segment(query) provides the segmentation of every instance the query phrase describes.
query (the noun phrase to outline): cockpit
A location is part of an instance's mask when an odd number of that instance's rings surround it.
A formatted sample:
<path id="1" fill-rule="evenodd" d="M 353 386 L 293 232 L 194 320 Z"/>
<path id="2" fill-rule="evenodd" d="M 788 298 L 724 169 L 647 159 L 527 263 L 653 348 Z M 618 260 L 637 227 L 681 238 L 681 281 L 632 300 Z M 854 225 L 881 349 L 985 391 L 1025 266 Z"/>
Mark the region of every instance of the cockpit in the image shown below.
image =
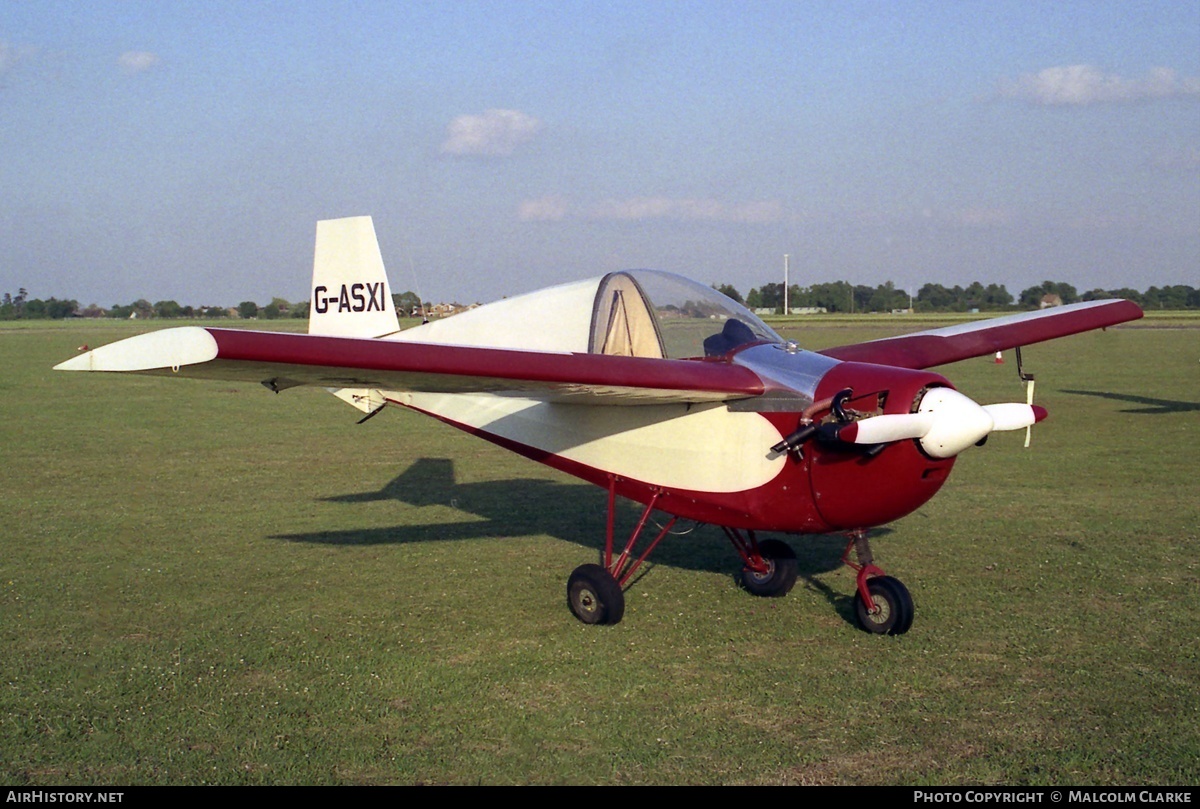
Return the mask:
<path id="1" fill-rule="evenodd" d="M 599 279 L 593 307 L 588 352 L 614 355 L 672 359 L 721 356 L 742 345 L 762 341 L 779 343 L 783 340 L 749 310 L 713 289 L 673 274 L 650 270 L 612 272 Z"/>
<path id="2" fill-rule="evenodd" d="M 651 270 L 619 271 L 499 301 L 392 335 L 388 339 L 510 349 L 603 354 L 634 357 L 678 359 L 722 356 L 737 347 L 756 342 L 782 343 L 783 339 L 746 308 L 709 287 L 670 273 Z"/>

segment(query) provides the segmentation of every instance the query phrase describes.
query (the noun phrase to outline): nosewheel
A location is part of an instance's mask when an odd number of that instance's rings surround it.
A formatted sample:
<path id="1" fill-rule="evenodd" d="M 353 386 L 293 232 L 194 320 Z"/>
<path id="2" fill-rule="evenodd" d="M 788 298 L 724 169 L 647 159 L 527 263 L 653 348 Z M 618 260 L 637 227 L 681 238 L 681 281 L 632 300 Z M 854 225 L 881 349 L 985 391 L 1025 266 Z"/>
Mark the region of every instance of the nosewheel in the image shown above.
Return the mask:
<path id="1" fill-rule="evenodd" d="M 773 539 L 768 539 L 758 543 L 758 550 L 766 569 L 756 570 L 749 566 L 743 568 L 741 576 L 742 586 L 752 594 L 765 597 L 783 597 L 794 587 L 798 574 L 798 565 L 795 553 L 787 543 Z"/>
<path id="2" fill-rule="evenodd" d="M 567 586 L 567 599 L 570 610 L 581 621 L 587 624 L 616 624 L 622 619 L 624 611 L 624 602 L 623 591 L 615 578 L 602 566 L 595 564 L 585 564 L 575 569 L 569 578 Z"/>
<path id="3" fill-rule="evenodd" d="M 899 635 L 908 631 L 912 623 L 914 612 L 913 602 L 907 588 L 898 580 L 890 576 L 879 576 L 868 579 L 865 584 L 873 605 L 869 609 L 861 596 L 855 595 L 856 616 L 859 626 L 870 633 L 877 634 Z"/>

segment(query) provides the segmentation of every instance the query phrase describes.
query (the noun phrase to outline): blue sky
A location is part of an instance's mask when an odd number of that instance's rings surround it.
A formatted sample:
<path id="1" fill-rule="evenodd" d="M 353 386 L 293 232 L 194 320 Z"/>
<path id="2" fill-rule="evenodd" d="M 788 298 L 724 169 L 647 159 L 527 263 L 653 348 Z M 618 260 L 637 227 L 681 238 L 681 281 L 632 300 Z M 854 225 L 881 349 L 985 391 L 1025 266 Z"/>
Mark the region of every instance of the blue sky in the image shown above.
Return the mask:
<path id="1" fill-rule="evenodd" d="M 427 300 L 483 301 L 622 268 L 653 267 L 747 290 L 779 276 L 787 252 L 794 282 L 838 280 L 916 288 L 925 283 L 1005 282 L 1012 292 L 1050 278 L 1081 288 L 1200 283 L 1200 4 L 1192 2 L 359 2 L 0 2 L 0 290 L 110 305 L 142 297 L 197 305 L 307 298 L 316 219 L 372 214 L 394 290 L 416 288 Z"/>

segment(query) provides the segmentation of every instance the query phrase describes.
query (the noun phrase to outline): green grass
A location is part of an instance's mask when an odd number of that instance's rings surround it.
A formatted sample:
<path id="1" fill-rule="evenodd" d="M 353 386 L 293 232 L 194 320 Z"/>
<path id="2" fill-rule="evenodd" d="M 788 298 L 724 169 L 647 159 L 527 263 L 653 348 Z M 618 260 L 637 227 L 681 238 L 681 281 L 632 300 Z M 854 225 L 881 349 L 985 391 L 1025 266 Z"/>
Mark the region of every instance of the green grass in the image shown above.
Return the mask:
<path id="1" fill-rule="evenodd" d="M 16 784 L 502 783 L 671 784 L 1195 784 L 1200 778 L 1200 569 L 1196 560 L 1200 503 L 1193 458 L 1200 441 L 1200 329 L 1123 327 L 1028 348 L 1024 354 L 1050 418 L 1035 430 L 1031 451 L 1017 434 L 994 435 L 986 447 L 964 453 L 939 497 L 876 536 L 879 563 L 911 588 L 918 611 L 912 632 L 900 638 L 869 637 L 852 626 L 852 575 L 837 563 L 843 544 L 837 538 L 793 537 L 803 575 L 789 598 L 757 600 L 735 586 L 736 558 L 712 528 L 666 541 L 628 595 L 626 619 L 614 628 L 585 627 L 565 609 L 565 576 L 578 564 L 594 560 L 603 535 L 604 493 L 409 412 L 390 411 L 358 427 L 357 412 L 320 391 L 294 390 L 276 396 L 255 385 L 55 373 L 48 369 L 84 342 L 95 345 L 135 332 L 136 324 L 73 324 L 0 330 L 3 463 L 0 478 L 0 781 Z M 985 402 L 1022 398 L 1011 353 L 1002 367 L 983 358 L 940 369 L 968 394 Z M 881 336 L 874 321 L 782 326 L 810 348 Z"/>

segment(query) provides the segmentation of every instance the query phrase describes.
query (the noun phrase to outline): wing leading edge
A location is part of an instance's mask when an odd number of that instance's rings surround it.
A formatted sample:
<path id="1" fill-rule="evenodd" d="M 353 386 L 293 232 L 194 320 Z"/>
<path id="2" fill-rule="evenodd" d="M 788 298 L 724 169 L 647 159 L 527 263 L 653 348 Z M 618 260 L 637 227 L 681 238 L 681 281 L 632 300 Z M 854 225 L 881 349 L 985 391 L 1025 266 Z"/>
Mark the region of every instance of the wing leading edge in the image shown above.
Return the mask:
<path id="1" fill-rule="evenodd" d="M 761 379 L 750 369 L 726 363 L 484 348 L 366 339 L 195 327 L 181 327 L 148 333 L 94 349 L 57 365 L 56 370 L 115 372 L 259 382 L 276 391 L 305 384 L 324 387 L 455 393 L 480 392 L 518 394 L 552 401 L 619 404 L 720 401 L 757 396 L 765 390 Z"/>
<path id="2" fill-rule="evenodd" d="M 974 322 L 822 350 L 818 353 L 840 360 L 879 364 L 912 369 L 923 369 L 1114 325 L 1141 318 L 1144 312 L 1136 305 L 1126 300 L 1102 300 L 1082 303 Z"/>

